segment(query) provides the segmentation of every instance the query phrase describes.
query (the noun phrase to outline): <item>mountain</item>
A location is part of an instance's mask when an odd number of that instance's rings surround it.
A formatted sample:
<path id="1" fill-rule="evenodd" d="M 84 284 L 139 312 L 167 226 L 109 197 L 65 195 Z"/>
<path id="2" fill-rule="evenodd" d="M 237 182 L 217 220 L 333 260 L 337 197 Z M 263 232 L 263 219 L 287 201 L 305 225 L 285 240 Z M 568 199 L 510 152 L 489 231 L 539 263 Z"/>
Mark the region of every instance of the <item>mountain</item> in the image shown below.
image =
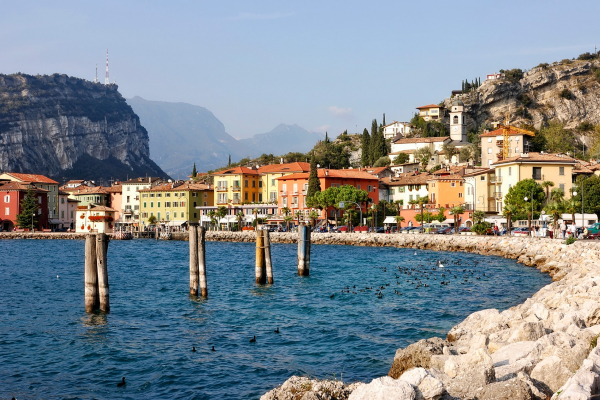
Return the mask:
<path id="1" fill-rule="evenodd" d="M 105 182 L 111 179 L 125 179 L 132 176 L 167 176 L 149 157 L 148 133 L 141 124 L 138 117 L 120 94 L 116 85 L 104 85 L 60 74 L 37 76 L 22 74 L 0 75 L 0 171 L 43 174 L 59 181 L 72 178 L 87 179 Z"/>
<path id="2" fill-rule="evenodd" d="M 268 154 L 281 155 L 290 152 L 307 152 L 312 149 L 318 141 L 324 139 L 324 135 L 316 132 L 310 132 L 296 124 L 290 125 L 280 124 L 268 133 L 257 134 L 250 138 L 246 139 L 240 139 L 239 142 L 246 148 L 251 149 L 255 152 L 250 156 L 257 156 L 263 154 Z"/>
<path id="3" fill-rule="evenodd" d="M 281 124 L 268 133 L 254 135 L 252 138 L 237 140 L 227 133 L 223 124 L 206 108 L 185 103 L 175 103 L 146 100 L 140 97 L 135 97 L 126 101 L 139 116 L 142 123 L 148 130 L 150 139 L 150 153 L 160 166 L 174 177 L 184 177 L 190 174 L 195 162 L 198 171 L 206 171 L 227 165 L 229 155 L 234 163 L 245 157 L 257 157 L 264 153 L 269 154 L 280 155 L 290 152 L 307 152 L 324 136 L 319 133 L 312 133 L 296 125 L 287 125 Z"/>
<path id="4" fill-rule="evenodd" d="M 198 171 L 210 170 L 227 164 L 229 154 L 234 159 L 241 158 L 242 149 L 236 139 L 231 136 L 226 132 L 223 124 L 206 108 L 185 103 L 175 103 L 155 101 L 149 101 L 137 96 L 126 101 L 139 116 L 144 126 L 148 129 L 150 140 L 150 153 L 160 166 L 175 178 L 184 178 L 191 173 L 193 164 L 196 163 Z"/>
<path id="5" fill-rule="evenodd" d="M 511 123 L 516 125 L 523 124 L 533 125 L 538 128 L 549 120 L 557 120 L 565 124 L 565 128 L 574 129 L 584 122 L 596 125 L 600 123 L 600 60 L 566 60 L 549 64 L 542 64 L 525 72 L 518 69 L 507 71 L 504 79 L 484 81 L 480 87 L 473 91 L 444 100 L 445 107 L 449 107 L 456 98 L 464 102 L 468 118 L 469 129 L 477 130 L 480 125 L 502 120 L 508 111 L 511 116 Z"/>

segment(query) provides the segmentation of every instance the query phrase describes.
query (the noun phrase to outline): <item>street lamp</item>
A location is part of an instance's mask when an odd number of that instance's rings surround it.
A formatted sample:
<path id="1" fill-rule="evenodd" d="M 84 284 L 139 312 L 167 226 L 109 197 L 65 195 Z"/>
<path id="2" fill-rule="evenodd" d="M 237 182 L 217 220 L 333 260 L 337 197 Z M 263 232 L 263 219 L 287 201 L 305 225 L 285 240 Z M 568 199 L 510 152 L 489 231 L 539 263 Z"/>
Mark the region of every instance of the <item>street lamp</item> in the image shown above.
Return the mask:
<path id="1" fill-rule="evenodd" d="M 32 213 L 32 232 L 34 232 L 34 219 L 35 213 Z"/>
<path id="2" fill-rule="evenodd" d="M 582 224 L 582 228 L 584 228 L 584 184 L 585 180 L 582 180 L 581 183 L 581 204 L 582 202 L 581 209 L 581 214 Z M 577 191 L 573 191 L 573 196 L 577 196 Z M 575 225 L 575 221 L 573 221 L 574 223 Z"/>
<path id="3" fill-rule="evenodd" d="M 344 201 L 346 202 L 341 202 L 339 204 L 339 208 L 341 209 L 345 209 L 345 203 L 350 203 L 355 205 L 359 208 L 360 214 L 360 219 L 359 226 L 362 222 L 362 210 L 361 206 L 358 203 L 349 201 Z"/>
<path id="4" fill-rule="evenodd" d="M 531 203 L 531 213 L 529 217 L 528 215 L 528 226 L 530 236 L 532 234 L 531 229 L 531 221 L 533 217 L 533 189 L 532 187 L 531 194 L 531 199 L 530 197 Z M 527 196 L 525 196 L 523 200 L 527 202 L 529 200 Z"/>

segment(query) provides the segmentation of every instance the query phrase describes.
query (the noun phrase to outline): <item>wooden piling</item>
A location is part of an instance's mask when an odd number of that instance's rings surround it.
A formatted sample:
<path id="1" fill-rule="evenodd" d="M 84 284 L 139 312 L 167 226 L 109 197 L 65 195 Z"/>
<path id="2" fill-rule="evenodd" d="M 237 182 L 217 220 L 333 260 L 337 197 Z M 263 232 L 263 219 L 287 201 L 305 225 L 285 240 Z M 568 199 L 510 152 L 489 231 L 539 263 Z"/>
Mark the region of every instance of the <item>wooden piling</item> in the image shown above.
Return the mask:
<path id="1" fill-rule="evenodd" d="M 264 237 L 263 244 L 264 250 L 265 266 L 267 281 L 269 284 L 273 284 L 273 273 L 271 257 L 270 240 L 270 233 L 268 230 L 264 230 L 263 233 Z"/>
<path id="2" fill-rule="evenodd" d="M 309 276 L 310 262 L 310 231 L 309 227 L 301 223 L 298 227 L 298 274 L 301 276 Z"/>
<path id="3" fill-rule="evenodd" d="M 256 235 L 256 251 L 255 272 L 256 278 L 254 283 L 261 284 L 266 283 L 266 278 L 264 272 L 265 269 L 264 264 L 264 237 L 261 230 L 257 226 Z"/>
<path id="4" fill-rule="evenodd" d="M 96 249 L 96 239 L 94 234 L 87 234 L 85 241 L 85 268 L 84 272 L 85 292 L 85 312 L 94 312 L 98 307 L 98 281 Z"/>
<path id="5" fill-rule="evenodd" d="M 190 295 L 194 296 L 198 296 L 199 275 L 198 252 L 198 226 L 190 224 L 189 229 L 189 261 L 190 283 Z"/>
<path id="6" fill-rule="evenodd" d="M 198 243 L 198 256 L 199 274 L 199 278 L 200 292 L 202 297 L 207 298 L 207 286 L 206 267 L 206 263 L 205 234 L 206 232 L 204 227 L 200 226 L 197 233 L 198 237 L 197 241 Z"/>
<path id="7" fill-rule="evenodd" d="M 98 282 L 99 304 L 100 310 L 106 313 L 110 312 L 109 293 L 109 285 L 107 263 L 107 252 L 109 241 L 108 236 L 104 233 L 100 233 L 96 235 L 96 252 L 97 260 Z"/>

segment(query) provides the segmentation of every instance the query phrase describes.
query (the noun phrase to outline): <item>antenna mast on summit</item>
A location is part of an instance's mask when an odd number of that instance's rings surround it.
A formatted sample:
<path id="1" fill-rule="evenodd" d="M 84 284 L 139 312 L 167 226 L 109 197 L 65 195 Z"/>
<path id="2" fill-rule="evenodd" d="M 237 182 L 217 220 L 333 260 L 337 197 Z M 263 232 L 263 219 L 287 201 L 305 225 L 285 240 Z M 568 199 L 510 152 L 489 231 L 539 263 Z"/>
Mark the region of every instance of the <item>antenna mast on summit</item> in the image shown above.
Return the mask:
<path id="1" fill-rule="evenodd" d="M 108 52 L 108 48 L 107 50 L 107 54 L 106 67 L 105 84 L 106 85 L 110 84 L 109 83 L 109 75 Z"/>
<path id="2" fill-rule="evenodd" d="M 94 83 L 98 83 L 98 78 L 97 67 L 97 63 L 96 66 L 96 71 Z"/>

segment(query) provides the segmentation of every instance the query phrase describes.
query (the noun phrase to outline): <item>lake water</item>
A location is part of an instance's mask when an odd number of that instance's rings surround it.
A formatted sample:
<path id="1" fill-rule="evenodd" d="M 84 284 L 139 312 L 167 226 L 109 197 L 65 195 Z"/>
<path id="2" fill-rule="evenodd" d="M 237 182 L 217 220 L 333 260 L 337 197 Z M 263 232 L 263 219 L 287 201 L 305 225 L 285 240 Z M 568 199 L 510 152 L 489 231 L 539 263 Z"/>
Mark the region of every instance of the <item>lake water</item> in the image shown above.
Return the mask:
<path id="1" fill-rule="evenodd" d="M 388 374 L 396 349 L 430 336 L 442 336 L 473 311 L 489 308 L 505 309 L 522 301 L 552 280 L 548 276 L 510 260 L 462 253 L 418 251 L 408 249 L 313 245 L 310 278 L 296 275 L 296 245 L 273 244 L 274 286 L 259 286 L 254 283 L 254 244 L 207 242 L 208 301 L 189 298 L 188 242 L 143 240 L 110 242 L 108 254 L 111 313 L 90 315 L 84 312 L 83 241 L 41 240 L 0 240 L 0 398 L 85 398 L 116 399 L 176 398 L 181 399 L 256 398 L 295 374 L 348 381 L 367 380 Z M 128 384 L 123 389 L 115 386 L 124 375 Z M 441 258 L 445 269 L 435 267 Z M 256 343 L 248 342 L 255 335 Z"/>

